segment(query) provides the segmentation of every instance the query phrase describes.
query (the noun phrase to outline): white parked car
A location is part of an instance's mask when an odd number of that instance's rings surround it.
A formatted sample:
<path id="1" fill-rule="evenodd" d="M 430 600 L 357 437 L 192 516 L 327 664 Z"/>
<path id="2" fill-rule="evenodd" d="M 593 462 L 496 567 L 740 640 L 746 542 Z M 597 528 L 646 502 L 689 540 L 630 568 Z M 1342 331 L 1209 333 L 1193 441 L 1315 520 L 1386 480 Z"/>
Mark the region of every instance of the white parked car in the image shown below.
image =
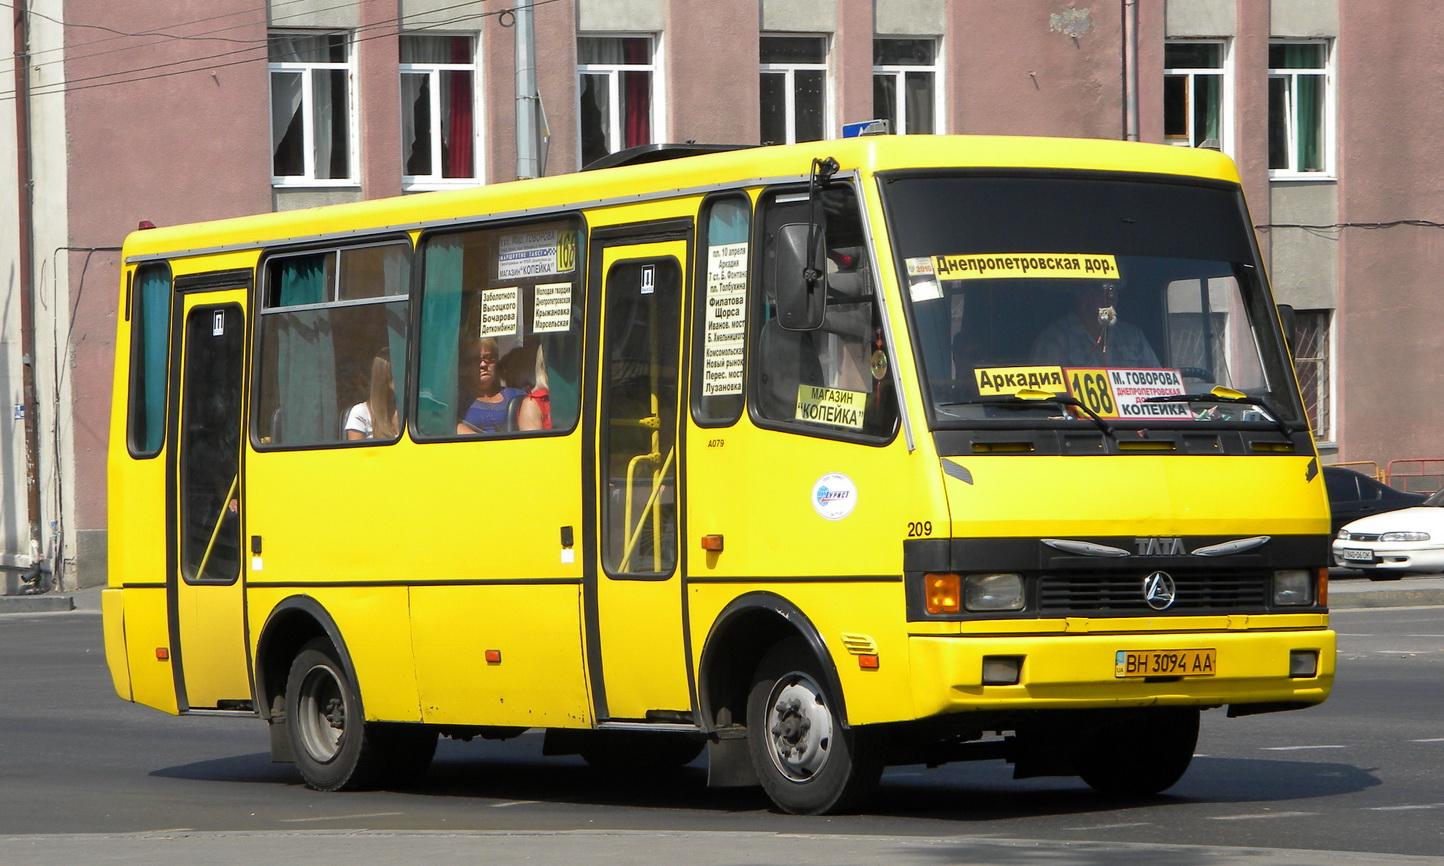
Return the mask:
<path id="1" fill-rule="evenodd" d="M 1444 489 L 1433 494 L 1420 505 L 1363 517 L 1347 524 L 1340 529 L 1331 545 L 1335 565 L 1362 570 L 1373 579 L 1396 579 L 1408 571 L 1444 571 Z"/>

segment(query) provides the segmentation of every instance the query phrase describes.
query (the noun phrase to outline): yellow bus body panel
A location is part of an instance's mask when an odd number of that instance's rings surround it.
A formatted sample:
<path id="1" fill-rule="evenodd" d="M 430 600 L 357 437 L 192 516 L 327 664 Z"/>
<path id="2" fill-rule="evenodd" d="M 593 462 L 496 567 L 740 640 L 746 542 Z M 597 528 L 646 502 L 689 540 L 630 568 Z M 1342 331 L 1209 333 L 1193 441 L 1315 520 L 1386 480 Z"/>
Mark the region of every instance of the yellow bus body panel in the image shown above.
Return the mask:
<path id="1" fill-rule="evenodd" d="M 156 649 L 170 647 L 165 592 L 163 588 L 129 589 L 123 590 L 124 597 L 119 616 L 111 615 L 105 618 L 106 627 L 123 625 L 126 655 L 129 669 L 131 700 L 173 714 L 180 712 L 172 661 L 158 657 Z"/>
<path id="2" fill-rule="evenodd" d="M 416 681 L 410 637 L 408 591 L 406 586 L 372 586 L 360 589 L 344 587 L 334 588 L 308 587 L 305 594 L 321 605 L 331 617 L 344 640 L 344 649 L 354 666 L 366 720 L 421 721 L 420 709 L 416 699 Z M 294 589 L 266 587 L 252 588 L 248 592 L 249 634 L 259 635 L 270 613 L 280 602 L 297 593 Z"/>
<path id="3" fill-rule="evenodd" d="M 580 589 L 577 585 L 412 587 L 411 604 L 417 673 L 423 720 L 435 724 L 484 724 L 523 727 L 589 728 L 593 721 L 583 673 Z M 488 650 L 500 653 L 497 661 L 486 660 Z"/>
<path id="4" fill-rule="evenodd" d="M 100 592 L 105 654 L 113 685 L 118 696 L 125 701 L 133 700 L 130 672 L 130 662 L 127 653 L 124 613 L 125 593 L 118 589 L 105 589 Z"/>
<path id="5" fill-rule="evenodd" d="M 974 483 L 946 478 L 954 537 L 1189 536 L 1324 535 L 1328 533 L 1328 509 L 1321 476 L 1314 456 L 1196 456 L 1171 454 L 1106 457 L 1038 457 L 993 455 L 943 458 L 967 469 Z"/>

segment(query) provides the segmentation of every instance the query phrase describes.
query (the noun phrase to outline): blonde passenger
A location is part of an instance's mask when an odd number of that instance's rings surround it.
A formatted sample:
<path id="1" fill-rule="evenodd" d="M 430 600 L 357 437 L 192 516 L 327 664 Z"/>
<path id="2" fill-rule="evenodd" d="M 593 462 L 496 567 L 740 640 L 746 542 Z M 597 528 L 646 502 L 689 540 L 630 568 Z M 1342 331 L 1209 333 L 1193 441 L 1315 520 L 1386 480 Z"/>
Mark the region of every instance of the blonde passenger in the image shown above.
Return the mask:
<path id="1" fill-rule="evenodd" d="M 394 379 L 388 352 L 383 350 L 372 362 L 369 396 L 367 400 L 356 404 L 349 410 L 344 426 L 346 440 L 379 439 L 395 439 L 399 434 L 399 421 L 394 392 Z"/>
<path id="2" fill-rule="evenodd" d="M 549 382 L 542 347 L 538 344 L 536 352 L 535 375 L 535 385 L 522 401 L 517 416 L 517 425 L 519 430 L 551 430 L 551 407 L 549 393 Z"/>

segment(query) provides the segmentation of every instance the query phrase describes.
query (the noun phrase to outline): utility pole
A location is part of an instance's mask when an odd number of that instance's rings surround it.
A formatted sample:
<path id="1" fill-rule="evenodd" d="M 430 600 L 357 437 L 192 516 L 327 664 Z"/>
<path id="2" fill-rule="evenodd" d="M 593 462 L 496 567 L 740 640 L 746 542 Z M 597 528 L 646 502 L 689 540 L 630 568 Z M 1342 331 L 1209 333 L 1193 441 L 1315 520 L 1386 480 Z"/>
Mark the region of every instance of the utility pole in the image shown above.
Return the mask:
<path id="1" fill-rule="evenodd" d="M 33 183 L 30 147 L 30 127 L 28 29 L 27 0 L 13 0 L 14 79 L 17 162 L 18 289 L 19 295 L 22 361 L 23 414 L 26 470 L 26 495 L 31 566 L 24 579 L 38 587 L 44 559 L 41 548 L 38 432 L 39 412 L 35 381 L 35 339 L 33 261 Z"/>
<path id="2" fill-rule="evenodd" d="M 516 123 L 517 157 L 517 179 L 536 178 L 540 174 L 539 101 L 536 79 L 535 50 L 533 8 L 531 0 L 524 0 L 513 10 L 515 50 L 515 85 L 517 116 Z"/>

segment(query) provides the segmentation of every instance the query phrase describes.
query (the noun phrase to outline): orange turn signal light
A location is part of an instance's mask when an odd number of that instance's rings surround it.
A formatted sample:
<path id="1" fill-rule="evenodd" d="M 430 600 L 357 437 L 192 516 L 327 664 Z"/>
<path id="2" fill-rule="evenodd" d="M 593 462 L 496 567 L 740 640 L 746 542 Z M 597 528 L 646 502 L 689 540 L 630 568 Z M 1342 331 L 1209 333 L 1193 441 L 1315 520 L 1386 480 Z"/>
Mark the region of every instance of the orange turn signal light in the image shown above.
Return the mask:
<path id="1" fill-rule="evenodd" d="M 487 664 L 500 664 L 502 659 L 500 650 L 492 649 L 484 651 L 484 657 Z"/>
<path id="2" fill-rule="evenodd" d="M 961 576 L 954 573 L 926 573 L 924 577 L 926 611 L 931 614 L 958 613 L 961 609 Z"/>
<path id="3" fill-rule="evenodd" d="M 163 661 L 169 660 L 170 654 L 167 647 L 157 647 L 155 650 L 156 659 Z"/>
<path id="4" fill-rule="evenodd" d="M 710 551 L 722 551 L 724 546 L 723 543 L 723 535 L 719 534 L 705 535 L 701 537 L 701 545 L 702 549 Z"/>
<path id="5" fill-rule="evenodd" d="M 878 654 L 863 654 L 858 656 L 860 669 L 875 670 L 879 669 L 880 661 Z"/>

